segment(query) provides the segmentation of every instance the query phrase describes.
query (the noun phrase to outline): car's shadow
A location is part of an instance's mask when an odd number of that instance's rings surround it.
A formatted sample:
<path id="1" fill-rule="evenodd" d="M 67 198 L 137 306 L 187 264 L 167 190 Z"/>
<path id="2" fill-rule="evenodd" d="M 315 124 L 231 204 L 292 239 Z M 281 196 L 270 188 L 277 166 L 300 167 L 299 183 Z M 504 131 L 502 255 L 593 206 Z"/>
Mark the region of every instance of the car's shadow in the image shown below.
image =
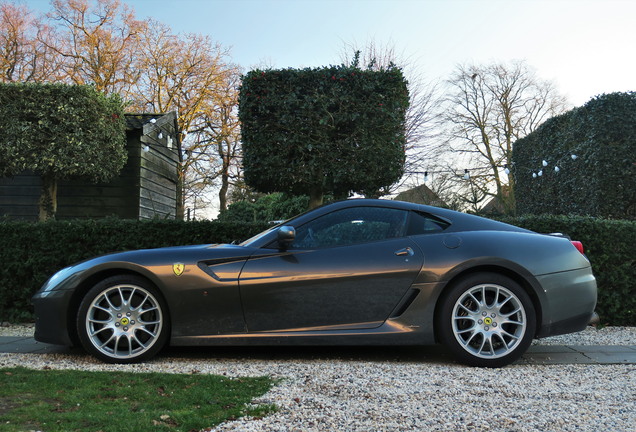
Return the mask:
<path id="1" fill-rule="evenodd" d="M 170 358 L 186 359 L 229 360 L 259 360 L 263 361 L 326 360 L 381 362 L 401 362 L 456 363 L 451 353 L 443 345 L 433 345 L 429 346 L 170 346 L 163 349 L 155 358 L 159 360 Z M 41 343 L 31 340 L 21 345 L 13 344 L 8 352 L 15 352 L 49 354 L 59 354 L 82 357 L 88 354 L 80 347 L 71 347 Z"/>
<path id="2" fill-rule="evenodd" d="M 195 347 L 169 347 L 163 350 L 157 357 L 205 359 L 282 361 L 297 360 L 333 360 L 356 361 L 385 362 L 412 362 L 453 363 L 454 359 L 448 350 L 442 345 L 433 345 L 431 346 L 253 346 L 229 347 L 225 346 L 205 347 L 201 346 Z"/>

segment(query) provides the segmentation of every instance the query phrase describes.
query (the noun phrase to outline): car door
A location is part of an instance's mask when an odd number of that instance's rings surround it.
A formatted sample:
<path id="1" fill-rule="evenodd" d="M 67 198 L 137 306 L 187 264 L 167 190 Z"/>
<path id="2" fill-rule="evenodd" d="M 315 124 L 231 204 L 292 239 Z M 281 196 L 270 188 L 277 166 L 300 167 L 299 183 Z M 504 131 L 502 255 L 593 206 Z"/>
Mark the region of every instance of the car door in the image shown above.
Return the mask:
<path id="1" fill-rule="evenodd" d="M 296 240 L 286 251 L 279 251 L 275 245 L 261 249 L 250 258 L 241 272 L 239 283 L 248 332 L 271 331 L 295 331 L 316 329 L 329 330 L 377 327 L 385 321 L 414 281 L 422 266 L 423 256 L 416 244 L 405 235 L 408 216 L 408 211 L 381 207 L 357 207 L 343 209 L 324 215 L 296 228 Z"/>

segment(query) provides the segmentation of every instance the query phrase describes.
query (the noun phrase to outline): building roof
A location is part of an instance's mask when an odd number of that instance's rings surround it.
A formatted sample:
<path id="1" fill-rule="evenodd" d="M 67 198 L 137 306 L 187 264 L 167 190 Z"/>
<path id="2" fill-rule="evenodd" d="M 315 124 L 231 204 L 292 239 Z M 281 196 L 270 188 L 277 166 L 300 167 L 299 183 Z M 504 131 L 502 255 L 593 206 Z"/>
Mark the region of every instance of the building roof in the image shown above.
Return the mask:
<path id="1" fill-rule="evenodd" d="M 423 184 L 403 192 L 402 192 L 395 197 L 395 200 L 410 202 L 420 204 L 430 205 L 440 207 L 445 207 L 446 203 L 436 194 L 429 188 L 424 184 Z"/>

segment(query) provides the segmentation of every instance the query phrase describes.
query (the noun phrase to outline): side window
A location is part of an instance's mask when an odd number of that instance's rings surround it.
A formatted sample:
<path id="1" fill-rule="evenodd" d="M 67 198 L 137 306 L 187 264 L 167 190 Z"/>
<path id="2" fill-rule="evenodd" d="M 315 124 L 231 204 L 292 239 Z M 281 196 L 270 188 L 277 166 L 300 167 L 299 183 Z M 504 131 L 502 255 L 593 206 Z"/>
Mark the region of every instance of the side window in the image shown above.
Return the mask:
<path id="1" fill-rule="evenodd" d="M 291 248 L 298 249 L 318 248 L 340 246 L 363 243 L 404 236 L 406 231 L 407 211 L 378 207 L 357 207 L 336 211 L 309 222 L 296 229 L 296 239 Z"/>
<path id="2" fill-rule="evenodd" d="M 414 211 L 412 211 L 408 229 L 408 236 L 415 235 L 428 234 L 440 232 L 446 230 L 450 225 L 450 223 L 443 220 L 427 214 Z"/>

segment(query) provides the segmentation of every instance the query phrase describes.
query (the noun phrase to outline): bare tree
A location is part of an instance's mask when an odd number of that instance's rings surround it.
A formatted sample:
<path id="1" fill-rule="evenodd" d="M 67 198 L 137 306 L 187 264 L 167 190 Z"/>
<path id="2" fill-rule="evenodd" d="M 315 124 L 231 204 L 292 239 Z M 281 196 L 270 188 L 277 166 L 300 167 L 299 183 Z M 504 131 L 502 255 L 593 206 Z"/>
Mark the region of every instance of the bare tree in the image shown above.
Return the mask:
<path id="1" fill-rule="evenodd" d="M 41 39 L 42 43 L 64 58 L 62 68 L 63 76 L 66 80 L 75 84 L 93 84 L 96 90 L 107 93 L 119 93 L 126 94 L 132 84 L 138 80 L 141 72 L 135 65 L 139 49 L 139 36 L 148 23 L 136 19 L 133 11 L 118 0 L 52 0 L 53 11 L 47 16 L 55 23 L 58 34 L 54 41 Z"/>
<path id="2" fill-rule="evenodd" d="M 238 117 L 238 95 L 240 80 L 239 68 L 236 68 L 232 71 L 228 71 L 228 78 L 214 103 L 206 109 L 205 128 L 203 132 L 214 146 L 216 153 L 216 163 L 210 164 L 215 170 L 212 179 L 220 179 L 218 195 L 220 211 L 226 210 L 228 202 L 228 194 L 229 188 L 233 182 L 240 178 L 241 167 L 240 160 L 241 155 L 240 128 Z"/>
<path id="3" fill-rule="evenodd" d="M 229 189 L 241 178 L 241 154 L 240 129 L 237 110 L 238 106 L 238 89 L 240 78 L 240 72 L 238 68 L 226 70 L 227 76 L 223 86 L 219 87 L 213 100 L 202 109 L 202 114 L 197 121 L 197 127 L 192 134 L 193 138 L 197 143 L 195 148 L 206 149 L 197 157 L 192 156 L 192 161 L 185 189 L 186 201 L 195 207 L 207 203 L 198 196 L 213 187 L 218 188 L 219 211 L 227 209 Z"/>
<path id="4" fill-rule="evenodd" d="M 446 134 L 445 150 L 455 155 L 461 155 L 460 159 L 455 158 L 456 163 L 462 163 L 468 172 L 459 171 L 455 177 L 461 180 L 470 180 L 463 183 L 472 207 L 477 207 L 479 196 L 495 196 L 499 198 L 506 212 L 514 212 L 514 177 L 506 175 L 512 164 L 512 146 L 515 141 L 536 129 L 544 120 L 567 110 L 565 98 L 558 94 L 552 83 L 540 80 L 525 62 L 514 62 L 509 64 L 469 65 L 459 65 L 448 81 L 445 101 L 446 109 L 443 116 Z"/>
<path id="5" fill-rule="evenodd" d="M 2 2 L 0 6 L 0 82 L 37 82 L 55 79 L 60 66 L 60 60 L 53 51 L 46 46 L 52 41 L 51 30 L 25 6 Z"/>
<path id="6" fill-rule="evenodd" d="M 183 160 L 180 167 L 180 180 L 182 185 L 179 189 L 177 215 L 183 217 L 186 199 L 200 195 L 212 178 L 209 165 L 216 151 L 212 142 L 199 134 L 205 127 L 206 119 L 211 111 L 225 103 L 227 82 L 232 75 L 234 69 L 225 62 L 228 54 L 220 45 L 213 43 L 209 37 L 197 34 L 175 35 L 168 25 L 152 21 L 141 36 L 141 51 L 138 66 L 144 72 L 136 82 L 129 95 L 133 102 L 132 107 L 142 111 L 165 112 L 174 110 L 178 112 L 178 126 L 180 130 Z"/>

